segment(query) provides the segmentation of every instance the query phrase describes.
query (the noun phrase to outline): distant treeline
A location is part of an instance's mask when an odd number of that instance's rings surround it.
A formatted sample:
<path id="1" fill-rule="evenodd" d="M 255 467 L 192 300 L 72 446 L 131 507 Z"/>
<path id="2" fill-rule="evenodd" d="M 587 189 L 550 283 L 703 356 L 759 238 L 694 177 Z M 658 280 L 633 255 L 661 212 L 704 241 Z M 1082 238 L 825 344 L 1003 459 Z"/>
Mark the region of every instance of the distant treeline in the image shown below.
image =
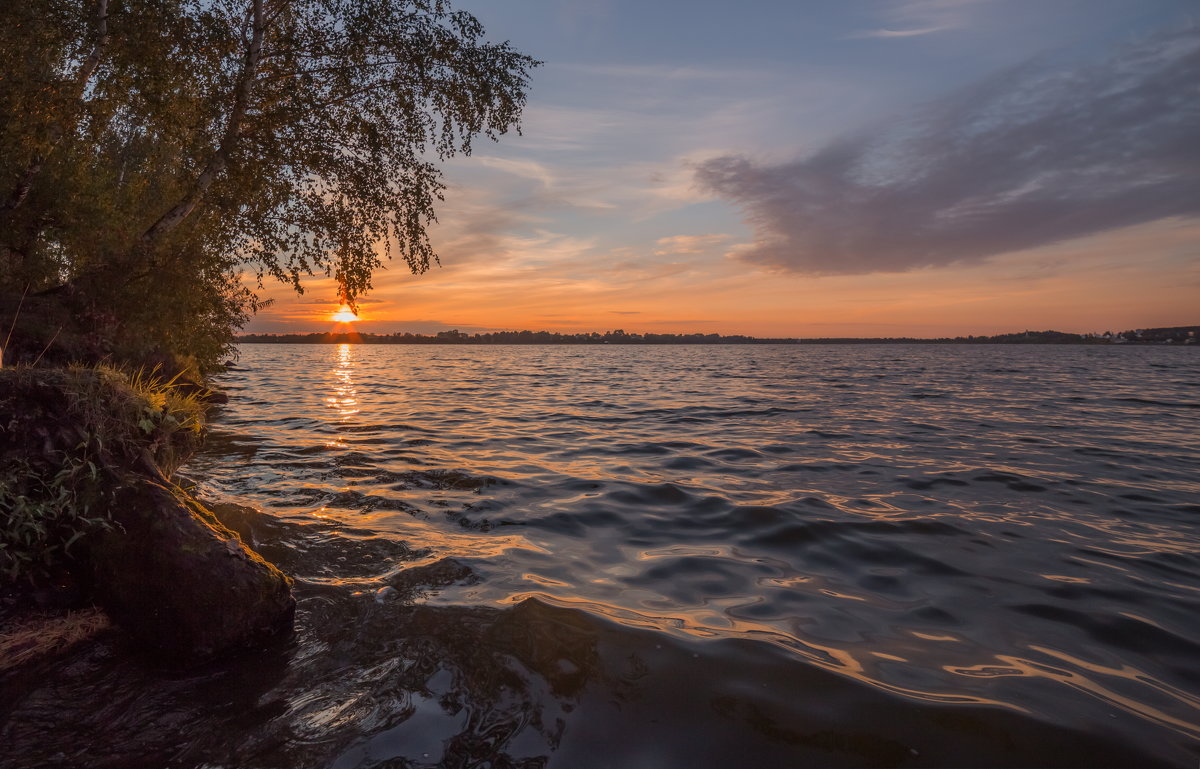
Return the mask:
<path id="1" fill-rule="evenodd" d="M 338 343 L 383 344 L 461 344 L 468 345 L 547 344 L 570 345 L 614 344 L 638 345 L 657 344 L 1005 344 L 1061 344 L 1172 343 L 1194 344 L 1200 333 L 1200 326 L 1191 326 L 1079 335 L 1055 331 L 1030 331 L 992 336 L 972 336 L 934 339 L 902 337 L 874 338 L 759 338 L 740 335 L 700 334 L 636 334 L 618 330 L 601 333 L 564 334 L 544 331 L 509 331 L 469 334 L 454 330 L 425 335 L 398 332 L 390 334 L 339 332 L 299 334 L 245 334 L 236 338 L 239 343 L 331 344 Z"/>
<path id="2" fill-rule="evenodd" d="M 508 331 L 468 334 L 455 330 L 450 330 L 431 335 L 404 333 L 381 334 L 349 332 L 314 333 L 306 334 L 249 334 L 238 337 L 239 343 L 290 343 L 313 344 L 336 343 L 389 344 L 465 344 L 469 345 L 546 344 L 578 345 L 583 344 L 796 344 L 801 340 L 786 338 L 758 338 L 740 335 L 726 336 L 718 334 L 632 334 L 619 330 L 603 333 L 562 334 L 544 331 Z"/>

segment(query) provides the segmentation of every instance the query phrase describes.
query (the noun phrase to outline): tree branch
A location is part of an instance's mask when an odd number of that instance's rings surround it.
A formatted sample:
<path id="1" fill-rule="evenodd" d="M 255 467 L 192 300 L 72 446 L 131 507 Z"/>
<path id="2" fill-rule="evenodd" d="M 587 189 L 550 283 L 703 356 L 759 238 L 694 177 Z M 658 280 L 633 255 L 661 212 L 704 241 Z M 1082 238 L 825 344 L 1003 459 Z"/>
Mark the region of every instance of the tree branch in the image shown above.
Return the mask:
<path id="1" fill-rule="evenodd" d="M 15 188 L 4 203 L 0 205 L 0 213 L 6 214 L 17 209 L 26 199 L 34 181 L 50 155 L 66 133 L 65 123 L 69 115 L 50 126 L 48 146 L 44 152 L 36 154 L 19 178 Z M 108 0 L 98 0 L 96 19 L 97 40 L 74 78 L 74 93 L 76 102 L 82 99 L 88 83 L 98 68 L 110 39 L 107 22 L 108 18 Z"/>
<path id="2" fill-rule="evenodd" d="M 266 17 L 263 0 L 252 0 L 253 30 L 244 56 L 242 71 L 235 91 L 234 102 L 219 145 L 185 196 L 164 214 L 139 237 L 137 246 L 146 251 L 153 251 L 165 236 L 181 224 L 197 207 L 212 184 L 228 167 L 232 154 L 238 142 L 241 124 L 247 114 L 262 55 L 263 45 L 268 23 Z"/>

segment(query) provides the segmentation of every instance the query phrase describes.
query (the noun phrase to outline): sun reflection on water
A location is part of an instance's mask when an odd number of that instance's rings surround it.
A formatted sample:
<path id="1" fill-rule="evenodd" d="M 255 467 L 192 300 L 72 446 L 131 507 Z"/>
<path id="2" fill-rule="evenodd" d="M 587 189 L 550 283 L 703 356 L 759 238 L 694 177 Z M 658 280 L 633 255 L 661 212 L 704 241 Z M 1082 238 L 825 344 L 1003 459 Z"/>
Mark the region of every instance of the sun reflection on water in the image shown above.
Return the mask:
<path id="1" fill-rule="evenodd" d="M 1146 718 L 1194 737 L 1200 736 L 1200 727 L 1192 721 L 1177 717 L 1154 705 L 1145 691 L 1139 692 L 1140 698 L 1127 695 L 1101 682 L 1107 679 L 1116 684 L 1137 684 L 1140 688 L 1152 690 L 1167 700 L 1200 709 L 1200 699 L 1176 687 L 1171 686 L 1129 665 L 1118 667 L 1096 664 L 1059 650 L 1031 644 L 1031 650 L 1061 661 L 1066 665 L 1052 665 L 1012 655 L 997 654 L 993 663 L 965 666 L 944 666 L 947 672 L 969 677 L 989 678 L 1010 677 L 1040 678 L 1052 680 L 1096 697 L 1124 710 L 1134 712 Z M 1103 676 L 1098 680 L 1088 678 L 1081 670 Z"/>
<path id="2" fill-rule="evenodd" d="M 1194 545 L 1172 521 L 1192 510 L 1187 497 L 1162 491 L 1161 476 L 1178 463 L 1174 447 L 1146 455 L 1155 443 L 1130 438 L 1121 464 L 1095 464 L 1090 446 L 1101 441 L 1093 410 L 1060 428 L 1054 443 L 1025 443 L 1028 403 L 1005 393 L 984 413 L 948 404 L 915 417 L 899 360 L 887 362 L 870 409 L 832 389 L 821 390 L 831 405 L 817 411 L 788 384 L 766 378 L 750 396 L 725 397 L 726 389 L 761 380 L 729 376 L 724 365 L 650 350 L 636 368 L 592 352 L 362 346 L 344 343 L 312 349 L 288 370 L 312 383 L 299 398 L 293 381 L 277 395 L 280 439 L 299 459 L 268 496 L 257 486 L 244 491 L 315 522 L 300 541 L 296 569 L 309 585 L 342 586 L 369 597 L 385 586 L 437 610 L 517 609 L 526 600 L 693 643 L 719 657 L 726 641 L 755 641 L 779 669 L 815 667 L 912 702 L 1009 710 L 1051 723 L 1131 724 L 1195 738 L 1200 699 L 1180 676 L 1176 649 L 1191 642 L 1170 608 L 1200 591 L 1186 580 Z M 970 375 L 1007 383 L 982 358 Z M 626 393 L 621 376 L 636 374 L 646 391 Z M 708 393 L 693 404 L 678 400 L 682 391 Z M 375 598 L 372 611 L 386 612 L 395 598 Z M 261 430 L 258 413 L 246 415 L 245 430 Z M 923 358 L 904 371 L 927 376 Z M 315 408 L 296 420 L 296 401 Z M 401 587 L 428 584 L 412 598 Z"/>
<path id="3" fill-rule="evenodd" d="M 502 603 L 517 604 L 531 597 L 552 605 L 581 609 L 607 617 L 624 625 L 706 640 L 731 639 L 757 640 L 768 643 L 800 656 L 821 667 L 889 692 L 928 702 L 947 704 L 971 704 L 998 707 L 1025 713 L 1021 705 L 974 694 L 949 691 L 916 689 L 883 680 L 854 651 L 816 642 L 794 634 L 781 632 L 774 625 L 732 616 L 718 605 L 714 610 L 670 611 L 638 611 L 625 606 L 537 591 L 529 591 L 508 596 Z"/>
<path id="4" fill-rule="evenodd" d="M 325 398 L 326 407 L 336 410 L 339 423 L 345 423 L 361 411 L 359 406 L 358 393 L 353 376 L 353 370 L 356 364 L 350 344 L 339 344 L 335 356 L 335 365 L 331 372 L 333 383 L 332 394 Z M 339 435 L 324 443 L 328 448 L 347 448 L 344 436 Z"/>

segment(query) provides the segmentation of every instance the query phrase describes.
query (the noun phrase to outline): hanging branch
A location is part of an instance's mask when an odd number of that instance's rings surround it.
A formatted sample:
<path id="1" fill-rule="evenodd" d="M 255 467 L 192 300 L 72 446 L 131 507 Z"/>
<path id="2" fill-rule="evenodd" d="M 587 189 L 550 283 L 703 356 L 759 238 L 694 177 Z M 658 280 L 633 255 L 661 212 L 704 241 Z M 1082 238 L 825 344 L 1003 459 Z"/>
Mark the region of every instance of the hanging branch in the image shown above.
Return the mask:
<path id="1" fill-rule="evenodd" d="M 9 213 L 16 210 L 26 199 L 33 183 L 50 155 L 66 133 L 67 129 L 66 123 L 75 113 L 74 109 L 50 126 L 47 147 L 43 152 L 36 154 L 19 178 L 12 192 L 0 206 L 0 213 Z M 98 69 L 110 40 L 108 29 L 108 0 L 97 0 L 96 26 L 97 38 L 95 43 L 74 78 L 74 87 L 72 91 L 76 109 L 82 101 L 89 81 Z"/>

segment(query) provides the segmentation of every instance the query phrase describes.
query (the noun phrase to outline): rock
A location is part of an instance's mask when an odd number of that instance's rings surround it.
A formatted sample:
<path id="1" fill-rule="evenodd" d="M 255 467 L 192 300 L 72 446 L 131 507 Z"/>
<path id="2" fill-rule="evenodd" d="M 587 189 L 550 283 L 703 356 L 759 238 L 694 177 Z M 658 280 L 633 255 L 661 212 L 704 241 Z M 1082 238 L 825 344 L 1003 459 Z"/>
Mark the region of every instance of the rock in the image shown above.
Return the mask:
<path id="1" fill-rule="evenodd" d="M 244 545 L 237 535 L 220 524 L 199 502 L 158 482 L 146 480 L 115 491 L 111 515 L 120 528 L 93 536 L 88 552 L 100 604 L 123 629 L 176 664 L 195 664 L 236 649 L 258 645 L 291 626 L 296 603 L 291 593 L 292 580 Z"/>
<path id="2" fill-rule="evenodd" d="M 223 405 L 228 403 L 229 399 L 228 395 L 220 391 L 210 389 L 203 395 L 203 399 L 210 405 Z"/>
<path id="3" fill-rule="evenodd" d="M 226 528 L 234 532 L 249 546 L 254 547 L 256 542 L 255 521 L 261 517 L 261 512 L 252 507 L 234 502 L 205 499 L 203 506 Z"/>
<path id="4" fill-rule="evenodd" d="M 197 447 L 201 432 L 190 425 L 197 405 L 186 399 L 174 399 L 170 388 L 141 382 L 136 388 L 127 376 L 109 368 L 0 368 L 0 589 L 8 582 L 28 585 L 43 572 L 79 571 L 116 624 L 139 640 L 182 664 L 198 663 L 228 651 L 258 644 L 290 625 L 295 608 L 290 579 L 251 550 L 202 505 L 165 478 Z"/>

